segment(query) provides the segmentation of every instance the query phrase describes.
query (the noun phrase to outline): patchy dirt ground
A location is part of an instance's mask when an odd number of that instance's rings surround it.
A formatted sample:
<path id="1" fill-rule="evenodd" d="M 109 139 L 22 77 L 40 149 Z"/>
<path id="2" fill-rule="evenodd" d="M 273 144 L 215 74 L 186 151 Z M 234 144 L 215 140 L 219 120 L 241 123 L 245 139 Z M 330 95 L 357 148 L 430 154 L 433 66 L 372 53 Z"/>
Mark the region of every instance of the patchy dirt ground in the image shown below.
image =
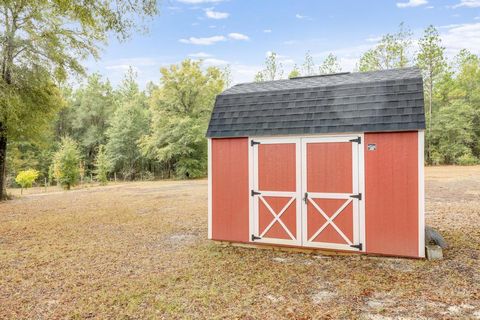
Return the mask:
<path id="1" fill-rule="evenodd" d="M 439 229 L 452 247 L 445 252 L 445 260 L 435 262 L 401 259 L 355 256 L 342 257 L 320 256 L 218 246 L 206 240 L 207 212 L 207 181 L 180 182 L 174 181 L 136 183 L 88 188 L 66 192 L 30 194 L 0 205 L 0 319 L 110 318 L 115 319 L 233 319 L 338 319 L 399 319 L 480 319 L 480 167 L 439 167 L 427 169 L 427 223 Z"/>

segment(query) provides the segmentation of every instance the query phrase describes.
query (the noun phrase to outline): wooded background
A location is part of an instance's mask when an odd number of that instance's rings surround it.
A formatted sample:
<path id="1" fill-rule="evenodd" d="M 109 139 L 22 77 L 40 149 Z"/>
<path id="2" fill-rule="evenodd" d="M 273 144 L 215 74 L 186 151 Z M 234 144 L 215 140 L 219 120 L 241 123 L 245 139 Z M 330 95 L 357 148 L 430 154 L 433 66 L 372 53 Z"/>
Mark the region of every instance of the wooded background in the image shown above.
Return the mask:
<path id="1" fill-rule="evenodd" d="M 156 0 L 116 1 L 122 6 L 112 6 L 107 2 L 92 2 L 90 6 L 77 5 L 72 1 L 44 1 L 36 2 L 22 1 L 4 1 L 0 8 L 6 27 L 2 30 L 0 95 L 0 170 L 5 178 L 0 189 L 18 186 L 20 179 L 15 180 L 19 173 L 32 169 L 39 174 L 22 175 L 35 178 L 37 184 L 58 183 L 67 188 L 80 182 L 98 181 L 104 183 L 114 178 L 127 180 L 169 178 L 194 178 L 206 176 L 207 167 L 207 144 L 205 133 L 215 97 L 232 83 L 229 68 L 203 67 L 202 62 L 188 59 L 160 70 L 158 83 L 149 83 L 143 91 L 137 82 L 135 72 L 130 68 L 119 87 L 113 87 L 108 79 L 98 74 L 88 74 L 81 63 L 86 56 L 98 57 L 98 43 L 105 41 L 107 33 L 112 32 L 125 40 L 138 26 L 134 14 L 146 18 L 156 15 Z M 471 165 L 478 163 L 480 158 L 480 57 L 463 49 L 454 57 L 447 57 L 438 32 L 434 26 L 428 27 L 420 39 L 414 40 L 407 26 L 401 24 L 397 33 L 384 35 L 377 45 L 363 54 L 359 60 L 355 71 L 364 72 L 374 70 L 418 66 L 423 72 L 425 88 L 426 130 L 426 164 L 445 164 Z M 288 77 L 341 72 L 341 68 L 335 55 L 330 53 L 318 66 L 307 50 L 304 60 L 289 70 Z M 259 72 L 252 81 L 268 81 L 285 78 L 284 69 L 274 52 L 266 58 L 264 69 Z M 82 75 L 85 80 L 74 86 L 68 80 Z M 75 21 L 80 28 L 72 29 L 70 21 Z"/>

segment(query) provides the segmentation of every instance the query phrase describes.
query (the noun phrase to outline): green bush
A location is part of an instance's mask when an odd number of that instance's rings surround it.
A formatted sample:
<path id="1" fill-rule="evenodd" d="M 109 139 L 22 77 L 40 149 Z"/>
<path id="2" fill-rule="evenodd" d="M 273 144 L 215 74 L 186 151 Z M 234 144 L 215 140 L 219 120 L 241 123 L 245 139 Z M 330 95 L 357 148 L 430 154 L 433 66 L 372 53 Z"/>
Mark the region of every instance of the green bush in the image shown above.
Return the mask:
<path id="1" fill-rule="evenodd" d="M 62 138 L 62 140 L 60 149 L 54 154 L 53 165 L 53 173 L 55 178 L 59 184 L 68 190 L 78 182 L 80 174 L 79 164 L 80 162 L 80 153 L 78 149 L 77 143 L 72 139 L 68 137 Z"/>
<path id="2" fill-rule="evenodd" d="M 111 169 L 111 162 L 108 156 L 104 145 L 99 145 L 97 155 L 95 159 L 95 168 L 96 180 L 102 185 L 106 185 L 108 181 L 108 174 Z"/>
<path id="3" fill-rule="evenodd" d="M 32 187 L 34 181 L 38 178 L 39 174 L 38 170 L 30 169 L 29 170 L 21 171 L 18 174 L 15 179 L 16 183 L 20 185 L 22 189 Z"/>
<path id="4" fill-rule="evenodd" d="M 470 152 L 468 152 L 464 154 L 457 159 L 457 164 L 460 165 L 474 165 L 478 163 L 478 159 L 473 156 Z"/>

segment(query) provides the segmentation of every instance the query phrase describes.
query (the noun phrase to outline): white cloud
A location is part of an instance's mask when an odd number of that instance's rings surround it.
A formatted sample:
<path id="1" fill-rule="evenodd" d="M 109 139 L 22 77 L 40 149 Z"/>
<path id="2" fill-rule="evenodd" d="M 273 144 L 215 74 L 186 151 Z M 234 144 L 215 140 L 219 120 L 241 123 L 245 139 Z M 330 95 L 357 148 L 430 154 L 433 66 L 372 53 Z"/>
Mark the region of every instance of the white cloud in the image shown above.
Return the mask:
<path id="1" fill-rule="evenodd" d="M 222 0 L 176 0 L 179 2 L 189 4 L 196 4 L 213 3 L 218 3 L 224 1 Z"/>
<path id="2" fill-rule="evenodd" d="M 427 6 L 426 9 L 434 9 L 434 6 Z"/>
<path id="3" fill-rule="evenodd" d="M 302 15 L 297 13 L 295 16 L 297 19 L 304 19 L 308 18 L 308 16 Z"/>
<path id="4" fill-rule="evenodd" d="M 396 4 L 398 8 L 416 7 L 419 6 L 427 4 L 429 2 L 426 0 L 408 0 L 408 2 L 397 2 Z"/>
<path id="5" fill-rule="evenodd" d="M 249 37 L 246 35 L 239 33 L 230 33 L 229 32 L 228 37 L 234 40 L 245 40 L 243 41 L 249 40 Z"/>
<path id="6" fill-rule="evenodd" d="M 218 42 L 225 41 L 227 37 L 221 36 L 214 36 L 210 37 L 206 37 L 200 38 L 194 37 L 190 37 L 187 39 L 181 39 L 179 40 L 181 43 L 199 45 L 210 45 L 214 44 Z"/>
<path id="7" fill-rule="evenodd" d="M 474 20 L 480 20 L 480 16 L 476 16 L 475 18 L 474 16 Z"/>
<path id="8" fill-rule="evenodd" d="M 225 19 L 229 17 L 229 13 L 225 12 L 223 12 L 215 11 L 211 8 L 205 10 L 205 14 L 207 18 L 214 19 Z"/>
<path id="9" fill-rule="evenodd" d="M 262 69 L 262 66 L 258 65 L 250 65 L 238 63 L 230 64 L 230 68 L 232 76 L 232 84 L 251 82 L 253 81 L 256 74 L 256 73 Z"/>
<path id="10" fill-rule="evenodd" d="M 460 50 L 464 48 L 469 50 L 475 54 L 480 54 L 480 24 L 478 21 L 477 23 L 463 24 L 457 25 L 445 26 L 446 31 L 441 34 L 442 42 L 446 49 L 446 53 L 451 56 L 455 54 Z"/>
<path id="11" fill-rule="evenodd" d="M 453 8 L 464 7 L 471 8 L 475 8 L 480 7 L 480 0 L 460 0 L 460 3 L 457 4 L 453 6 Z"/>
<path id="12" fill-rule="evenodd" d="M 270 33 L 273 31 L 270 29 L 264 29 L 263 32 L 266 33 Z"/>
<path id="13" fill-rule="evenodd" d="M 218 66 L 227 65 L 229 62 L 225 60 L 213 58 L 208 58 L 203 60 L 204 64 L 208 66 Z"/>
<path id="14" fill-rule="evenodd" d="M 207 58 L 212 57 L 212 55 L 204 52 L 196 52 L 198 53 L 193 53 L 189 54 L 190 57 L 199 58 Z"/>

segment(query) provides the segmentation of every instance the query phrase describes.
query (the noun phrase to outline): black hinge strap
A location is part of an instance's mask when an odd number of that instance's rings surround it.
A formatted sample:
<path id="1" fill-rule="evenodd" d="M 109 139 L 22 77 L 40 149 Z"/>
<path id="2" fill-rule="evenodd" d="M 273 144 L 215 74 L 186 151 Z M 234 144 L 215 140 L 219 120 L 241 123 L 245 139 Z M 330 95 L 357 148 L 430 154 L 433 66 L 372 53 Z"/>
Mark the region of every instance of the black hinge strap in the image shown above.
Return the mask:
<path id="1" fill-rule="evenodd" d="M 361 251 L 362 251 L 363 246 L 362 243 L 360 243 L 356 245 L 350 245 L 350 247 L 355 248 L 356 248 Z"/>
<path id="2" fill-rule="evenodd" d="M 256 141 L 252 140 L 251 141 L 251 146 L 253 147 L 254 145 L 258 145 L 261 143 Z"/>
<path id="3" fill-rule="evenodd" d="M 260 195 L 262 193 L 258 192 L 257 192 L 253 190 L 251 190 L 251 195 L 252 197 L 256 195 Z"/>
<path id="4" fill-rule="evenodd" d="M 258 237 L 253 234 L 251 236 L 251 241 L 260 240 L 261 238 L 262 237 Z"/>
<path id="5" fill-rule="evenodd" d="M 308 192 L 305 192 L 304 199 L 303 199 L 305 203 L 306 205 L 308 201 Z"/>
<path id="6" fill-rule="evenodd" d="M 349 140 L 351 142 L 358 142 L 356 143 L 361 144 L 361 137 L 357 137 L 357 138 Z"/>
<path id="7" fill-rule="evenodd" d="M 356 195 L 350 195 L 351 198 L 355 198 L 359 200 L 362 200 L 362 193 L 360 193 Z"/>

